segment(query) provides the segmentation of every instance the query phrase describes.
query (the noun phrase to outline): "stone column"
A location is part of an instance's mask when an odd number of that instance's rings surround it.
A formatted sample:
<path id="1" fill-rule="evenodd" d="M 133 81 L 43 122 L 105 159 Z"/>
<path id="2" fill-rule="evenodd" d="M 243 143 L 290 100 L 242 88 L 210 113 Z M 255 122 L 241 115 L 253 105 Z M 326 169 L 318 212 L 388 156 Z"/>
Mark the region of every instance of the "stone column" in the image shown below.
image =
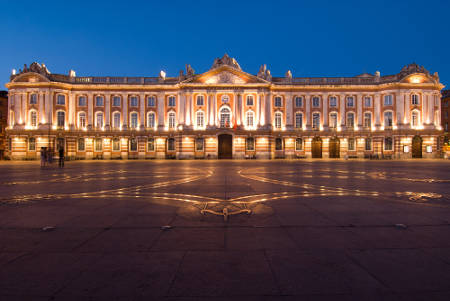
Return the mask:
<path id="1" fill-rule="evenodd" d="M 380 101 L 381 95 L 378 93 L 375 94 L 374 104 L 375 122 L 375 126 L 378 130 L 381 125 L 381 112 Z"/>
<path id="2" fill-rule="evenodd" d="M 323 127 L 325 130 L 328 129 L 328 94 L 323 94 L 322 97 L 323 116 Z"/>
<path id="3" fill-rule="evenodd" d="M 340 118 L 340 124 L 342 129 L 345 129 L 346 127 L 346 122 L 345 124 L 346 118 L 346 113 L 345 98 L 345 94 L 341 94 L 339 95 L 339 99 L 340 105 L 339 103 Z"/>
<path id="4" fill-rule="evenodd" d="M 74 94 L 71 92 L 69 92 L 68 98 L 68 119 L 69 127 L 72 131 L 74 128 L 74 114 L 75 110 L 74 105 Z"/>
<path id="5" fill-rule="evenodd" d="M 105 127 L 108 131 L 110 129 L 111 121 L 111 97 L 112 97 L 111 93 L 105 93 Z"/>
<path id="6" fill-rule="evenodd" d="M 286 107 L 285 105 L 286 111 L 286 127 L 288 130 L 292 130 L 293 128 L 293 104 L 292 93 L 286 93 Z"/>
<path id="7" fill-rule="evenodd" d="M 54 94 L 49 88 L 48 90 L 47 96 L 48 106 L 48 112 L 47 110 L 48 116 L 47 115 L 48 120 L 48 123 L 50 127 L 53 125 L 53 94 Z"/>
<path id="8" fill-rule="evenodd" d="M 185 108 L 185 123 L 187 127 L 190 127 L 193 123 L 193 121 L 191 117 L 191 106 L 190 102 L 191 98 L 191 93 L 189 92 L 188 91 L 185 95 L 186 99 Z"/>
<path id="9" fill-rule="evenodd" d="M 238 125 L 244 125 L 243 108 L 242 93 L 238 93 L 237 95 L 238 105 L 237 103 L 238 107 Z"/>
<path id="10" fill-rule="evenodd" d="M 233 93 L 234 101 L 234 106 L 232 114 L 233 118 L 234 116 L 234 121 L 233 125 L 240 125 L 239 115 L 238 102 L 238 95 L 237 93 Z"/>
<path id="11" fill-rule="evenodd" d="M 145 129 L 145 107 L 146 97 L 144 93 L 143 92 L 139 94 L 139 106 L 140 124 L 140 129 Z"/>
<path id="12" fill-rule="evenodd" d="M 362 112 L 363 104 L 362 97 L 363 95 L 361 94 L 357 94 L 357 121 L 358 129 L 360 129 L 363 125 L 363 119 Z M 356 141 L 355 144 L 356 146 Z"/>
<path id="13" fill-rule="evenodd" d="M 87 121 L 88 129 L 92 129 L 94 123 L 93 122 L 93 96 L 92 92 L 88 92 L 87 98 L 88 104 L 87 102 L 88 107 L 87 118 L 88 119 Z"/>
<path id="14" fill-rule="evenodd" d="M 122 129 L 126 130 L 128 127 L 128 94 L 124 94 L 122 97 L 123 103 L 122 111 L 123 115 L 123 118 Z"/>
<path id="15" fill-rule="evenodd" d="M 20 123 L 21 117 L 21 102 L 20 95 L 19 93 L 15 93 L 13 94 L 14 104 L 14 115 L 15 119 L 14 122 L 14 126 L 18 125 Z"/>
<path id="16" fill-rule="evenodd" d="M 11 91 L 9 94 L 7 103 L 8 103 L 7 120 L 8 121 L 7 123 L 11 128 L 13 125 L 13 120 L 11 120 L 11 108 L 13 100 L 13 95 Z"/>
<path id="17" fill-rule="evenodd" d="M 179 99 L 180 97 L 178 112 L 179 110 L 179 121 L 178 119 L 179 124 L 184 125 L 185 125 L 185 112 L 186 96 L 184 92 L 184 91 L 179 93 Z"/>
<path id="18" fill-rule="evenodd" d="M 436 95 L 434 94 L 429 94 L 429 100 L 428 115 L 429 125 L 434 125 L 434 103 Z"/>
<path id="19" fill-rule="evenodd" d="M 308 94 L 306 95 L 305 96 L 306 115 L 306 128 L 307 130 L 311 130 L 311 96 L 312 95 Z"/>
<path id="20" fill-rule="evenodd" d="M 272 128 L 272 114 L 273 108 L 272 93 L 270 92 L 269 91 L 266 95 L 266 101 L 265 99 L 266 104 L 265 109 L 265 124 L 269 126 L 269 128 Z"/>
<path id="21" fill-rule="evenodd" d="M 38 114 L 39 118 L 39 125 L 41 125 L 45 123 L 44 121 L 45 121 L 44 103 L 44 101 L 42 91 L 37 94 L 38 100 L 39 110 Z"/>
<path id="22" fill-rule="evenodd" d="M 165 121 L 165 96 L 164 92 L 160 92 L 157 96 L 157 112 L 158 126 L 158 130 L 162 130 L 164 129 Z"/>
<path id="23" fill-rule="evenodd" d="M 265 97 L 263 93 L 258 93 L 259 111 L 259 121 L 261 126 L 264 126 L 266 121 L 265 118 Z"/>

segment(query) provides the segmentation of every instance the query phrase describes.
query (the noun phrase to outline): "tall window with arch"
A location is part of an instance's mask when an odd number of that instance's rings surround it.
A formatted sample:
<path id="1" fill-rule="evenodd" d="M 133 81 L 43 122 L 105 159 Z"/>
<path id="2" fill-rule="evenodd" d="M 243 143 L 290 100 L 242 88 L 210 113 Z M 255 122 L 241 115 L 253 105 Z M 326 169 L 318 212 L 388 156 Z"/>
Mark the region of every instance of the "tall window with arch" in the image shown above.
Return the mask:
<path id="1" fill-rule="evenodd" d="M 136 129 L 138 128 L 138 113 L 136 112 L 132 112 L 130 116 L 130 124 L 131 128 Z"/>
<path id="2" fill-rule="evenodd" d="M 203 111 L 200 111 L 196 112 L 196 126 L 199 128 L 203 128 L 204 126 L 204 115 Z"/>
<path id="3" fill-rule="evenodd" d="M 254 125 L 254 115 L 253 111 L 247 111 L 246 116 L 247 114 L 246 119 L 246 123 L 247 127 L 252 128 Z"/>
<path id="4" fill-rule="evenodd" d="M 300 129 L 303 127 L 303 114 L 299 112 L 298 112 L 296 113 L 295 114 L 295 128 Z"/>
<path id="5" fill-rule="evenodd" d="M 120 112 L 114 112 L 113 115 L 113 127 L 114 129 L 118 129 L 120 128 L 121 120 L 121 116 Z"/>
<path id="6" fill-rule="evenodd" d="M 78 128 L 81 128 L 82 129 L 86 127 L 86 113 L 84 112 L 80 112 L 78 115 Z"/>
<path id="7" fill-rule="evenodd" d="M 65 125 L 65 112 L 63 111 L 58 111 L 57 114 L 57 126 L 60 127 L 64 127 Z"/>
<path id="8" fill-rule="evenodd" d="M 387 127 L 392 127 L 393 125 L 393 116 L 392 111 L 388 111 L 384 112 L 384 126 Z"/>
<path id="9" fill-rule="evenodd" d="M 418 127 L 419 125 L 419 112 L 415 110 L 414 110 L 411 115 L 411 126 L 414 127 Z"/>
<path id="10" fill-rule="evenodd" d="M 150 112 L 149 114 L 148 112 L 147 119 L 147 127 L 152 128 L 156 127 L 155 126 L 155 114 L 154 112 Z"/>
<path id="11" fill-rule="evenodd" d="M 36 127 L 37 125 L 37 112 L 33 110 L 31 111 L 30 112 L 30 124 L 32 127 Z"/>
<path id="12" fill-rule="evenodd" d="M 220 111 L 220 127 L 224 128 L 225 127 L 230 127 L 231 113 L 229 108 L 225 107 L 223 107 Z"/>
<path id="13" fill-rule="evenodd" d="M 103 114 L 104 113 L 100 112 L 96 114 L 96 127 L 98 128 L 102 128 L 103 126 Z"/>
<path id="14" fill-rule="evenodd" d="M 282 126 L 282 113 L 280 112 L 276 112 L 274 118 L 274 122 L 275 128 L 280 129 Z"/>
<path id="15" fill-rule="evenodd" d="M 314 130 L 316 130 L 320 129 L 320 113 L 313 113 L 313 119 L 312 117 L 313 121 L 313 122 L 312 126 Z"/>
<path id="16" fill-rule="evenodd" d="M 169 112 L 168 117 L 168 126 L 170 129 L 174 129 L 176 125 L 175 114 L 174 112 Z"/>

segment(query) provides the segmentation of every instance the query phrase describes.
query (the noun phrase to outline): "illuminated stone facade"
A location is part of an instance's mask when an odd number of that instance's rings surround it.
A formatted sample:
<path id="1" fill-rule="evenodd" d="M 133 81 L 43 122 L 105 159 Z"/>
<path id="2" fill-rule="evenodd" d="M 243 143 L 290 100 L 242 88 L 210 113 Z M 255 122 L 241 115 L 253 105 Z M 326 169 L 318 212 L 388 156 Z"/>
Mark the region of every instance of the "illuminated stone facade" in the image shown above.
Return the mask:
<path id="1" fill-rule="evenodd" d="M 440 154 L 441 116 L 440 92 L 443 87 L 437 74 L 431 74 L 421 66 L 413 64 L 404 67 L 397 75 L 363 74 L 355 77 L 305 78 L 293 77 L 289 70 L 284 77 L 273 77 L 264 64 L 256 75 L 244 72 L 236 61 L 226 55 L 215 60 L 211 69 L 199 75 L 187 64 L 185 72 L 181 71 L 178 77 L 167 77 L 162 70 L 159 77 L 76 77 L 74 70 L 65 75 L 50 73 L 45 66 L 35 63 L 12 75 L 9 83 L 8 126 L 7 134 L 9 138 L 7 155 L 14 159 L 37 158 L 42 147 L 55 149 L 63 145 L 67 158 L 141 158 L 266 158 L 341 157 L 390 157 L 394 158 L 435 157 Z"/>

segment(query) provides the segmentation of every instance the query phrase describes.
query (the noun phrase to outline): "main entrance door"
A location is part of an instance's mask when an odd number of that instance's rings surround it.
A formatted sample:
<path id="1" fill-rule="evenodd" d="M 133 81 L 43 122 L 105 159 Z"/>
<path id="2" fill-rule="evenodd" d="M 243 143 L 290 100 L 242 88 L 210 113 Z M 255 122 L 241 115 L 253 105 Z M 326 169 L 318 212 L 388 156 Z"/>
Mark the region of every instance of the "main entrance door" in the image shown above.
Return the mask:
<path id="1" fill-rule="evenodd" d="M 320 137 L 317 137 L 312 140 L 312 158 L 322 158 L 322 141 Z"/>
<path id="2" fill-rule="evenodd" d="M 221 159 L 232 159 L 232 135 L 226 134 L 222 134 L 218 136 L 218 158 Z"/>
<path id="3" fill-rule="evenodd" d="M 339 158 L 340 156 L 340 143 L 339 138 L 335 137 L 336 138 L 331 138 L 329 144 L 329 157 L 332 158 Z"/>
<path id="4" fill-rule="evenodd" d="M 412 140 L 412 157 L 415 158 L 422 158 L 422 138 L 419 136 L 414 136 Z"/>

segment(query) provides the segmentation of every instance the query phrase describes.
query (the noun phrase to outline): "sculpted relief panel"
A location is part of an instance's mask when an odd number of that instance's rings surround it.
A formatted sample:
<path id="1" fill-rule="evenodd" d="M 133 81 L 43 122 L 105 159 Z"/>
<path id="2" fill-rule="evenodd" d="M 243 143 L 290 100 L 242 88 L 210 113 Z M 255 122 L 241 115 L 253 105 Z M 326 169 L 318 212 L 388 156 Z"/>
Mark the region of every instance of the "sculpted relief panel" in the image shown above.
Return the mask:
<path id="1" fill-rule="evenodd" d="M 219 83 L 228 84 L 244 84 L 247 82 L 246 81 L 230 72 L 228 72 L 224 71 L 210 77 L 204 82 L 207 84 L 215 84 Z"/>

